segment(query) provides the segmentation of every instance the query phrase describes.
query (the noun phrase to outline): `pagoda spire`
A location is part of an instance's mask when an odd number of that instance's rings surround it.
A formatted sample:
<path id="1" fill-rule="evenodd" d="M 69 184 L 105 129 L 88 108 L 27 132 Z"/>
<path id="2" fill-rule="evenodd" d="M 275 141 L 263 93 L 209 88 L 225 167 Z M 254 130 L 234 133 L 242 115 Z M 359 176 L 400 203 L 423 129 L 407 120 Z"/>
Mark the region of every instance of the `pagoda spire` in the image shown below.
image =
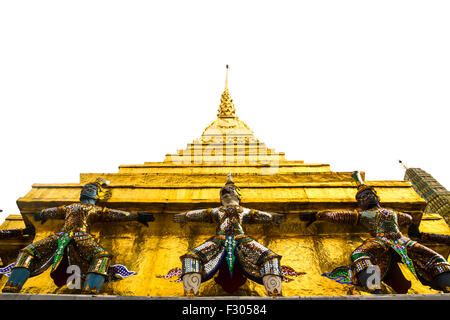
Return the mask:
<path id="1" fill-rule="evenodd" d="M 403 167 L 405 170 L 408 170 L 408 168 L 400 159 L 399 162 Z"/>
<path id="2" fill-rule="evenodd" d="M 218 118 L 237 118 L 235 114 L 235 110 L 234 106 L 233 101 L 228 90 L 228 73 L 229 67 L 230 66 L 226 65 L 226 72 L 225 89 L 221 97 L 221 102 L 218 111 L 218 115 L 217 113 Z"/>

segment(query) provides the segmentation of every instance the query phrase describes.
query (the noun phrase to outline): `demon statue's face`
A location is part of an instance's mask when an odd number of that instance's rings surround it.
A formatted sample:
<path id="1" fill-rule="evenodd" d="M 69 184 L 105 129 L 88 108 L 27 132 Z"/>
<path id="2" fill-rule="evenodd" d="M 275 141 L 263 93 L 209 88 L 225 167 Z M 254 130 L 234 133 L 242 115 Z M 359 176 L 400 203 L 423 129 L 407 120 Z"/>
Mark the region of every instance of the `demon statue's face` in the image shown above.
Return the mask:
<path id="1" fill-rule="evenodd" d="M 378 196 L 372 191 L 372 190 L 368 189 L 361 192 L 356 196 L 356 200 L 357 200 L 362 210 L 367 210 L 376 207 L 380 205 Z"/>
<path id="2" fill-rule="evenodd" d="M 103 188 L 108 186 L 110 182 L 100 177 L 93 182 L 86 184 L 82 189 L 80 196 L 80 201 L 83 202 L 95 203 L 95 204 L 99 201 L 107 201 L 111 196 L 111 191 Z"/>
<path id="3" fill-rule="evenodd" d="M 237 191 L 235 186 L 231 185 L 227 185 L 221 188 L 220 195 L 222 205 L 238 205 L 240 201 L 240 197 Z"/>
<path id="4" fill-rule="evenodd" d="M 84 186 L 80 194 L 80 201 L 93 201 L 97 202 L 98 200 L 98 196 L 97 198 L 98 192 L 98 186 L 95 184 L 88 184 Z"/>

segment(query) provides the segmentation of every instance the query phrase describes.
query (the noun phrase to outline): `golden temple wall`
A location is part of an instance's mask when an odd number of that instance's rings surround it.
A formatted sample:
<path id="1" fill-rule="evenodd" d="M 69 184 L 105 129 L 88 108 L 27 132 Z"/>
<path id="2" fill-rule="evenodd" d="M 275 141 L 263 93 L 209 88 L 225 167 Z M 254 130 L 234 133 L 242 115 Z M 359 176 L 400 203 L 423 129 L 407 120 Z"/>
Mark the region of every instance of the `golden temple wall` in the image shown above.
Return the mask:
<path id="1" fill-rule="evenodd" d="M 63 221 L 48 221 L 43 225 L 34 222 L 32 213 L 47 207 L 77 202 L 82 185 L 100 176 L 111 181 L 112 197 L 106 206 L 125 210 L 153 212 L 156 219 L 148 228 L 136 222 L 118 223 L 99 223 L 94 225 L 93 232 L 104 247 L 115 255 L 114 262 L 123 264 L 139 274 L 122 281 L 105 285 L 105 293 L 118 295 L 183 296 L 182 284 L 156 277 L 167 273 L 170 269 L 181 266 L 179 257 L 214 234 L 215 225 L 194 223 L 181 227 L 172 221 L 173 214 L 197 208 L 219 206 L 219 191 L 224 181 L 224 174 L 210 174 L 210 168 L 198 167 L 194 173 L 191 166 L 176 167 L 185 171 L 181 174 L 169 166 L 166 172 L 156 173 L 159 168 L 139 166 L 149 172 L 141 173 L 132 165 L 129 172 L 123 172 L 123 165 L 117 174 L 81 174 L 79 184 L 35 184 L 27 195 L 17 201 L 23 217 L 36 226 L 36 241 L 60 229 Z M 319 222 L 306 229 L 304 224 L 298 220 L 298 212 L 322 209 L 357 208 L 354 198 L 355 190 L 349 173 L 336 173 L 329 170 L 291 173 L 284 172 L 276 175 L 259 175 L 254 167 L 241 167 L 242 171 L 233 176 L 244 195 L 243 206 L 287 214 L 287 221 L 280 226 L 254 225 L 245 226 L 247 233 L 282 256 L 282 264 L 306 273 L 293 281 L 283 284 L 283 294 L 287 296 L 308 295 L 333 295 L 362 294 L 354 286 L 339 284 L 320 275 L 338 266 L 349 264 L 349 255 L 368 235 L 358 228 Z M 413 214 L 416 220 L 420 220 L 425 203 L 413 190 L 409 182 L 399 181 L 374 181 L 369 183 L 376 186 L 384 205 Z M 74 293 L 66 288 L 57 288 L 53 283 L 47 272 L 26 282 L 23 292 L 34 293 Z M 18 250 L 32 240 L 0 242 L 0 256 L 4 265 L 13 262 Z M 427 215 L 422 218 L 421 230 L 449 234 L 449 229 L 440 216 Z M 265 295 L 264 286 L 249 281 L 234 294 L 241 295 Z M 211 279 L 201 287 L 200 295 L 228 295 Z M 1 228 L 19 228 L 24 226 L 20 216 L 9 216 Z M 434 292 L 411 278 L 413 282 L 411 293 L 429 293 Z M 432 247 L 448 257 L 448 246 L 435 246 Z M 305 164 L 295 164 L 294 168 L 303 168 Z"/>

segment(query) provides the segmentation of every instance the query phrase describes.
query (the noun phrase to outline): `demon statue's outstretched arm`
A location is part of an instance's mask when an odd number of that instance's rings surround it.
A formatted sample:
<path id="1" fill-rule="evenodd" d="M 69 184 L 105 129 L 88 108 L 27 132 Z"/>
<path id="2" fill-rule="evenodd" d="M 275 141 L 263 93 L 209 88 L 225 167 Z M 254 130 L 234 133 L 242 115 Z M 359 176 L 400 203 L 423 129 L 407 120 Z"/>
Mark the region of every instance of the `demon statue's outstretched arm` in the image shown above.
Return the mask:
<path id="1" fill-rule="evenodd" d="M 244 211 L 244 218 L 243 216 L 244 221 L 248 222 L 249 223 L 273 223 L 277 225 L 278 225 L 282 222 L 285 221 L 286 217 L 284 214 L 275 213 L 271 213 L 253 209 L 248 209 Z"/>
<path id="2" fill-rule="evenodd" d="M 41 225 L 42 224 L 49 219 L 65 219 L 66 213 L 65 209 L 64 211 L 64 206 L 58 206 L 60 207 L 55 207 L 44 209 L 40 211 L 34 213 L 34 217 L 36 221 L 41 221 Z"/>
<path id="3" fill-rule="evenodd" d="M 360 215 L 356 209 L 352 211 L 328 211 L 310 212 L 306 212 L 300 213 L 299 217 L 301 221 L 309 222 L 308 225 L 312 223 L 317 220 L 343 224 L 350 224 L 354 225 L 358 224 L 359 219 Z"/>
<path id="4" fill-rule="evenodd" d="M 399 226 L 405 226 L 410 225 L 413 223 L 413 219 L 411 215 L 409 214 L 404 213 L 400 212 L 397 212 L 397 217 Z"/>
<path id="5" fill-rule="evenodd" d="M 181 224 L 182 225 L 186 224 L 188 222 L 205 222 L 212 223 L 216 221 L 215 217 L 217 216 L 216 208 L 211 208 L 207 209 L 202 209 L 189 211 L 174 215 L 173 220 L 173 221 Z"/>
<path id="6" fill-rule="evenodd" d="M 101 211 L 95 212 L 96 221 L 114 222 L 137 221 L 147 226 L 148 226 L 147 222 L 154 221 L 154 217 L 152 213 L 136 212 L 137 213 L 114 209 L 110 209 L 105 207 Z"/>

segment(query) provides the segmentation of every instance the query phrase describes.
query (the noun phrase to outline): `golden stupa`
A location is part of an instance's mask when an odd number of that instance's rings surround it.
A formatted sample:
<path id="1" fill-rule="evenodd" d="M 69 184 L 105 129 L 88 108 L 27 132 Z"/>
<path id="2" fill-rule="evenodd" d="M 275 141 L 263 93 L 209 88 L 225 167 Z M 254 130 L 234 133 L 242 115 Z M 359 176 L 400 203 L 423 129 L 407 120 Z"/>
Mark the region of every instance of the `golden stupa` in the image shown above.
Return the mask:
<path id="1" fill-rule="evenodd" d="M 226 180 L 227 173 L 232 172 L 234 182 L 242 189 L 244 207 L 286 214 L 288 219 L 279 227 L 264 225 L 246 225 L 246 233 L 282 256 L 282 264 L 306 273 L 283 285 L 283 296 L 361 295 L 366 293 L 351 285 L 343 285 L 320 275 L 339 266 L 349 265 L 351 252 L 369 235 L 357 227 L 318 222 L 308 227 L 297 218 L 299 212 L 327 209 L 357 209 L 355 198 L 356 189 L 350 172 L 332 172 L 329 164 L 285 160 L 285 153 L 270 149 L 256 138 L 248 126 L 238 117 L 226 83 L 216 119 L 204 131 L 200 138 L 174 154 L 168 154 L 163 162 L 148 162 L 136 165 L 120 165 L 117 173 L 81 173 L 79 183 L 51 184 L 34 184 L 27 194 L 16 201 L 22 215 L 9 215 L 0 229 L 24 228 L 24 219 L 36 226 L 35 239 L 25 237 L 21 240 L 1 240 L 0 245 L 0 256 L 3 267 L 14 261 L 19 249 L 56 231 L 62 226 L 62 220 L 50 220 L 42 225 L 34 221 L 32 213 L 45 208 L 78 202 L 82 186 L 100 176 L 111 182 L 112 197 L 105 205 L 111 208 L 154 213 L 156 220 L 146 227 L 136 222 L 95 224 L 92 231 L 104 248 L 113 254 L 116 261 L 139 273 L 122 281 L 106 284 L 102 290 L 105 294 L 135 296 L 183 296 L 183 283 L 158 277 L 181 265 L 179 257 L 214 234 L 216 225 L 190 223 L 182 227 L 171 220 L 174 214 L 194 209 L 219 206 L 219 191 Z M 409 181 L 365 181 L 377 189 L 383 206 L 412 214 L 416 222 L 421 220 L 420 231 L 450 234 L 450 230 L 441 216 L 434 214 L 421 215 L 426 203 L 414 190 Z M 44 294 L 48 293 L 69 294 L 78 292 L 65 287 L 57 288 L 47 272 L 29 279 L 23 287 L 22 293 Z M 264 286 L 248 281 L 232 295 L 266 296 Z M 228 295 L 213 279 L 201 285 L 200 296 L 221 296 Z M 409 293 L 439 293 L 422 285 L 406 271 L 404 276 L 413 282 Z M 449 246 L 426 244 L 447 258 L 449 254 Z M 3 276 L 0 285 L 4 285 L 7 277 Z"/>

